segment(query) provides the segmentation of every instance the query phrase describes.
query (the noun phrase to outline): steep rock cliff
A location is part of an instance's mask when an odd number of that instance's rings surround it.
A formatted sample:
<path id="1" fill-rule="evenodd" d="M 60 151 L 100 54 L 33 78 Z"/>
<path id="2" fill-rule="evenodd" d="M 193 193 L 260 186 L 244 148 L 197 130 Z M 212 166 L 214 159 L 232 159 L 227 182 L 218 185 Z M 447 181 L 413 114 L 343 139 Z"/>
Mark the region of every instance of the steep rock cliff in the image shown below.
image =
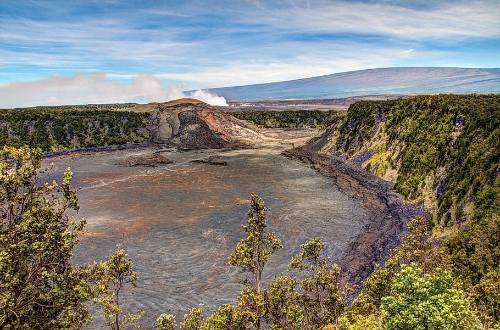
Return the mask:
<path id="1" fill-rule="evenodd" d="M 498 211 L 499 167 L 500 150 L 497 145 L 500 140 L 500 95 L 434 95 L 432 96 L 419 96 L 407 99 L 384 101 L 362 101 L 352 105 L 342 123 L 328 128 L 322 136 L 310 143 L 305 147 L 323 154 L 339 156 L 349 160 L 380 177 L 394 184 L 394 189 L 405 197 L 408 201 L 421 202 L 434 214 L 434 219 L 442 225 L 452 225 L 483 214 Z"/>

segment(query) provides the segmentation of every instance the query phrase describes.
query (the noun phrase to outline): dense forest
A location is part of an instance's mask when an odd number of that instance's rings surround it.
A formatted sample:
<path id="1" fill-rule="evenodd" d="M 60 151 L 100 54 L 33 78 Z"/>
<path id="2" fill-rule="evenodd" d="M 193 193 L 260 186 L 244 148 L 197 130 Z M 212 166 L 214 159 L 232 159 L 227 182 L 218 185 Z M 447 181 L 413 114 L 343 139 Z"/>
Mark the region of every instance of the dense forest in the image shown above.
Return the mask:
<path id="1" fill-rule="evenodd" d="M 264 111 L 252 111 L 230 112 L 230 114 L 240 119 L 250 121 L 261 127 L 270 128 L 308 128 L 323 129 L 339 121 L 345 116 L 345 112 L 333 110 L 332 111 L 310 110 L 288 110 L 284 111 L 272 110 Z"/>
<path id="2" fill-rule="evenodd" d="M 149 140 L 149 133 L 146 128 L 149 114 L 126 111 L 115 111 L 116 107 L 127 109 L 128 105 L 94 105 L 59 107 L 39 107 L 20 109 L 6 109 L 0 111 L 0 146 L 21 146 L 26 144 L 32 147 L 38 147 L 45 151 L 51 151 L 113 145 L 119 145 L 131 143 L 142 143 Z"/>
<path id="3" fill-rule="evenodd" d="M 375 271 L 365 284 L 365 288 L 353 305 L 356 313 L 364 318 L 380 314 L 381 297 L 388 292 L 387 285 L 403 264 L 415 262 L 431 275 L 435 269 L 446 269 L 452 274 L 455 286 L 465 289 L 471 302 L 479 312 L 485 328 L 500 320 L 500 162 L 500 95 L 434 95 L 387 101 L 364 101 L 355 103 L 349 108 L 346 118 L 335 128 L 327 131 L 325 136 L 311 143 L 310 147 L 323 153 L 344 156 L 379 176 L 394 183 L 394 189 L 409 201 L 423 203 L 432 214 L 432 222 L 413 229 L 420 233 L 418 239 L 409 235 L 408 247 L 404 244 L 395 249 L 383 267 Z"/>
<path id="4" fill-rule="evenodd" d="M 479 218 L 498 210 L 498 201 L 493 198 L 499 189 L 498 180 L 500 151 L 497 144 L 500 139 L 500 97 L 495 95 L 437 95 L 435 96 L 422 96 L 394 101 L 367 101 L 359 102 L 351 106 L 345 120 L 330 141 L 335 149 L 353 159 L 359 156 L 365 157 L 362 166 L 378 175 L 395 183 L 395 189 L 410 200 L 422 200 L 431 209 L 436 212 L 435 220 L 444 225 L 462 222 L 468 218 Z"/>

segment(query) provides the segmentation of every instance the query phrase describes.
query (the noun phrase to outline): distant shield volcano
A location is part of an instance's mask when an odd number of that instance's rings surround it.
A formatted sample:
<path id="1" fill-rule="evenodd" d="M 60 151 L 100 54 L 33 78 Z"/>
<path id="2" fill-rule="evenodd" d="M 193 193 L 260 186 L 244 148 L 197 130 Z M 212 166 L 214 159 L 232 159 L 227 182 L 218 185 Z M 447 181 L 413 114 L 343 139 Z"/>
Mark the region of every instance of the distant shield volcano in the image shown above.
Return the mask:
<path id="1" fill-rule="evenodd" d="M 500 93 L 500 68 L 455 68 L 433 67 L 395 67 L 345 72 L 322 76 L 287 81 L 241 86 L 208 89 L 209 92 L 225 97 L 229 101 L 240 101 L 272 99 L 276 100 L 293 99 L 316 99 L 337 98 L 353 96 L 393 94 L 473 93 Z"/>

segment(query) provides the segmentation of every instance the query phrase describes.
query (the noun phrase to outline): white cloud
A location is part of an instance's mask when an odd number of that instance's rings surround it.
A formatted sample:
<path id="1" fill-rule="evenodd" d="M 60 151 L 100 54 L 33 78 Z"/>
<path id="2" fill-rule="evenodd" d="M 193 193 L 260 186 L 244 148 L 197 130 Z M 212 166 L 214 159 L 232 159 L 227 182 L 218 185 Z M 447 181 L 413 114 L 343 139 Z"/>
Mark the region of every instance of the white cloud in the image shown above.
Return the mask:
<path id="1" fill-rule="evenodd" d="M 485 38 L 500 37 L 500 1 L 495 0 L 490 1 L 436 2 L 426 8 L 417 9 L 391 4 L 370 2 L 330 1 L 321 0 L 319 1 L 301 1 L 298 6 L 296 1 L 293 6 L 286 6 L 275 11 L 271 4 L 268 9 L 247 16 L 248 22 L 256 20 L 260 23 L 267 24 L 284 31 L 338 33 L 353 33 L 392 36 L 408 40 L 415 40 L 478 37 Z"/>
<path id="2" fill-rule="evenodd" d="M 149 63 L 157 65 L 167 64 L 174 59 L 195 47 L 195 43 L 187 41 L 176 41 L 179 34 L 187 32 L 187 29 L 178 29 L 171 27 L 153 31 L 143 28 L 133 27 L 126 18 L 101 19 L 79 19 L 73 22 L 63 21 L 39 21 L 22 18 L 7 18 L 2 18 L 2 29 L 0 29 L 0 38 L 4 44 L 16 45 L 16 47 L 0 47 L 0 65 L 30 64 L 48 68 L 95 69 L 97 63 L 104 65 L 108 63 Z"/>
<path id="3" fill-rule="evenodd" d="M 156 102 L 162 102 L 187 96 L 176 86 L 165 87 L 158 78 L 153 76 L 140 74 L 135 77 L 130 84 L 110 79 L 103 73 L 85 75 L 77 75 L 68 77 L 56 76 L 41 80 L 29 82 L 23 82 L 0 85 L 0 108 L 26 107 L 40 105 L 56 105 L 102 103 L 118 103 L 135 102 L 139 103 Z M 210 104 L 219 105 L 225 105 L 225 99 L 204 91 L 196 92 L 193 96 Z"/>

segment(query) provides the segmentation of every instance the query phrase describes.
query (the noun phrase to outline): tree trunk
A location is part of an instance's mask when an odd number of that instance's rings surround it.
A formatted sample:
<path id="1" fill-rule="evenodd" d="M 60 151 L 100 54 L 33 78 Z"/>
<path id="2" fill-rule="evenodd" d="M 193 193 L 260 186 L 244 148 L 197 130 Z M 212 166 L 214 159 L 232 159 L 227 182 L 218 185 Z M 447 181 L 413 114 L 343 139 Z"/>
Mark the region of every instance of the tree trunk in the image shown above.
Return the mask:
<path id="1" fill-rule="evenodd" d="M 262 272 L 259 268 L 259 270 L 257 270 L 256 279 L 256 291 L 259 295 L 261 292 L 261 284 Z"/>
<path id="2" fill-rule="evenodd" d="M 119 303 L 119 293 L 122 286 L 122 280 L 120 277 L 118 284 L 118 286 L 115 292 L 115 303 L 118 308 L 120 307 Z M 119 320 L 120 314 L 118 311 L 115 315 L 115 324 L 116 330 L 120 330 L 120 324 Z"/>

